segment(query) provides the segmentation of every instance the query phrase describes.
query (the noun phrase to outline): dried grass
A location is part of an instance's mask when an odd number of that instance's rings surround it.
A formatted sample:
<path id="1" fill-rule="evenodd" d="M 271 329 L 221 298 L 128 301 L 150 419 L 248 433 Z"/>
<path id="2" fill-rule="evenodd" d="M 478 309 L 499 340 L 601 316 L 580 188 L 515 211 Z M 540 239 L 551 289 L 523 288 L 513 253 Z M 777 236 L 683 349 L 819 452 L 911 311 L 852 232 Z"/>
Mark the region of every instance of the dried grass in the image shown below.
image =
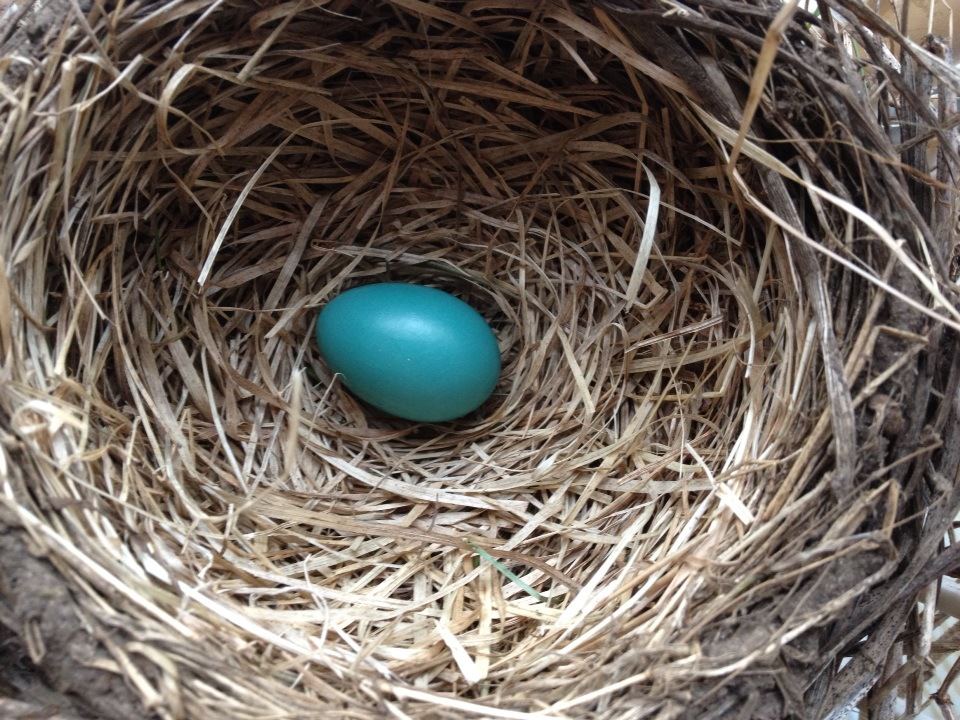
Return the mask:
<path id="1" fill-rule="evenodd" d="M 2 527 L 21 527 L 61 572 L 80 617 L 101 644 L 95 667 L 118 676 L 160 718 L 496 717 L 501 718 L 783 717 L 844 707 L 903 664 L 929 654 L 934 614 L 913 615 L 916 599 L 957 556 L 940 542 L 960 504 L 956 274 L 957 75 L 933 54 L 901 39 L 854 0 L 821 1 L 816 15 L 794 3 L 669 2 L 585 8 L 546 3 L 292 2 L 273 4 L 171 1 L 66 11 L 37 59 L 7 54 L 0 114 L 0 403 Z M 505 363 L 496 396 L 474 416 L 446 426 L 411 426 L 361 408 L 316 357 L 309 329 L 318 309 L 341 289 L 386 277 L 440 286 L 472 301 L 496 328 Z"/>

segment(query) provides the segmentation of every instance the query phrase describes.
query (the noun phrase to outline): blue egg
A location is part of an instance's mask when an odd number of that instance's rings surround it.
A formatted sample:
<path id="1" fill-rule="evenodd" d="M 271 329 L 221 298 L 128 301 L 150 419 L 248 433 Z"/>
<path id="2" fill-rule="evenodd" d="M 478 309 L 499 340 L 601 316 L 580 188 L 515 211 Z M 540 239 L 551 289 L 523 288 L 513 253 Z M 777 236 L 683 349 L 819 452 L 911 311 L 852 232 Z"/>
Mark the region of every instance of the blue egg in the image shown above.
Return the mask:
<path id="1" fill-rule="evenodd" d="M 469 305 L 450 294 L 427 286 L 399 283 L 382 283 L 357 287 L 337 296 L 324 307 L 316 320 L 316 337 L 323 359 L 332 370 L 342 376 L 342 382 L 358 397 L 375 407 L 397 417 L 420 422 L 443 422 L 463 416 L 479 407 L 491 394 L 497 382 L 501 367 L 499 348 L 493 332 L 480 314 Z"/>

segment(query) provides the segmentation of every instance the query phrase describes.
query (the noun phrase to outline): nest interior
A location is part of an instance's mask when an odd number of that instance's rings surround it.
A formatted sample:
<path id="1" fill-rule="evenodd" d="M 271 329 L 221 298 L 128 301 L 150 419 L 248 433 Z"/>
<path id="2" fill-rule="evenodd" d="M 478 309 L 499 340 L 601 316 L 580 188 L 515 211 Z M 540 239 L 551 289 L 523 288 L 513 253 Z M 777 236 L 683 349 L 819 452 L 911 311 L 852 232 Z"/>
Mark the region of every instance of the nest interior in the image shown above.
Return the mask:
<path id="1" fill-rule="evenodd" d="M 212 718 L 401 717 L 809 717 L 865 699 L 868 713 L 905 681 L 922 677 L 935 625 L 935 579 L 958 560 L 945 538 L 960 503 L 956 283 L 956 78 L 941 42 L 915 47 L 854 0 L 816 3 L 640 2 L 606 6 L 520 0 L 349 2 L 152 2 L 86 7 L 68 3 L 31 54 L 7 52 L 0 98 L 0 393 L 3 569 L 0 620 L 16 630 L 52 683 L 104 717 Z M 487 406 L 454 424 L 411 426 L 359 404 L 319 360 L 310 328 L 318 310 L 339 291 L 383 278 L 430 284 L 467 299 L 494 326 L 505 362 L 500 384 Z"/>

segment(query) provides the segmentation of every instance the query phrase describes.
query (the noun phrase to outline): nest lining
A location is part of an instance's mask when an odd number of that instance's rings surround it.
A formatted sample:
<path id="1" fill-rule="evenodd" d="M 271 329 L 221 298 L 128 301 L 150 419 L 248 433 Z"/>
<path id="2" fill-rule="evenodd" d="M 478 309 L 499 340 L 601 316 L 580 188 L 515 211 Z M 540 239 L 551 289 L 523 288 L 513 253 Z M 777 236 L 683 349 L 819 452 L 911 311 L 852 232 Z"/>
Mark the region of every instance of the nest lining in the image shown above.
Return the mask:
<path id="1" fill-rule="evenodd" d="M 559 5 L 471 3 L 450 8 L 405 0 L 390 4 L 148 5 L 92 17 L 62 38 L 67 60 L 39 66 L 7 102 L 4 243 L 7 377 L 0 399 L 23 458 L 6 483 L 6 507 L 59 562 L 84 614 L 104 619 L 131 640 L 109 644 L 113 666 L 160 717 L 457 716 L 466 711 L 494 716 L 666 717 L 721 693 L 722 680 L 801 644 L 890 576 L 900 560 L 889 547 L 909 521 L 917 488 L 890 471 L 906 463 L 890 448 L 912 427 L 887 385 L 928 347 L 930 329 L 956 323 L 937 298 L 953 297 L 944 272 L 911 272 L 947 261 L 924 215 L 923 193 L 955 203 L 924 167 L 905 180 L 882 135 L 856 128 L 861 115 L 810 102 L 812 78 L 796 70 L 800 50 L 828 54 L 832 27 L 801 11 L 780 55 L 786 69 L 752 112 L 780 144 L 745 136 L 678 64 L 665 63 L 662 37 L 655 64 L 636 43 L 643 9 L 625 17 Z M 389 278 L 435 285 L 471 301 L 495 327 L 505 360 L 501 383 L 488 405 L 457 423 L 419 427 L 378 415 L 352 398 L 317 358 L 309 328 L 322 303 L 349 286 Z M 762 6 L 726 39 L 752 62 L 715 47 L 711 67 L 746 92 L 778 8 Z M 786 215 L 773 172 L 787 177 L 804 217 Z M 884 240 L 909 230 L 911 245 L 898 257 Z M 943 489 L 936 522 L 944 522 L 956 492 Z M 955 158 L 940 132 L 941 178 Z M 892 312 L 879 284 L 910 301 Z M 812 254 L 807 235 L 816 236 L 831 258 Z M 693 19 L 727 17 L 706 3 Z M 911 535 L 919 549 L 937 527 Z M 789 697 L 767 711 L 790 713 Z"/>

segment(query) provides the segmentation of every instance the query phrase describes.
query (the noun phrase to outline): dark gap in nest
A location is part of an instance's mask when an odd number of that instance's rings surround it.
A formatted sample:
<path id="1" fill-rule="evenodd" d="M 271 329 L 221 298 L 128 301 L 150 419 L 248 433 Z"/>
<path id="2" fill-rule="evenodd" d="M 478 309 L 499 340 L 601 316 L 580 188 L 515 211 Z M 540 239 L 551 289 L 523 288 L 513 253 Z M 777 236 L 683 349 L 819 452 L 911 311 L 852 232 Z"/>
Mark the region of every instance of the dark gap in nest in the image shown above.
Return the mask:
<path id="1" fill-rule="evenodd" d="M 27 720 L 53 718 L 60 720 L 98 720 L 95 714 L 85 712 L 78 708 L 76 700 L 52 689 L 49 679 L 45 677 L 41 669 L 32 662 L 18 635 L 0 623 L 0 704 L 0 711 L 14 713 L 6 717 Z"/>

